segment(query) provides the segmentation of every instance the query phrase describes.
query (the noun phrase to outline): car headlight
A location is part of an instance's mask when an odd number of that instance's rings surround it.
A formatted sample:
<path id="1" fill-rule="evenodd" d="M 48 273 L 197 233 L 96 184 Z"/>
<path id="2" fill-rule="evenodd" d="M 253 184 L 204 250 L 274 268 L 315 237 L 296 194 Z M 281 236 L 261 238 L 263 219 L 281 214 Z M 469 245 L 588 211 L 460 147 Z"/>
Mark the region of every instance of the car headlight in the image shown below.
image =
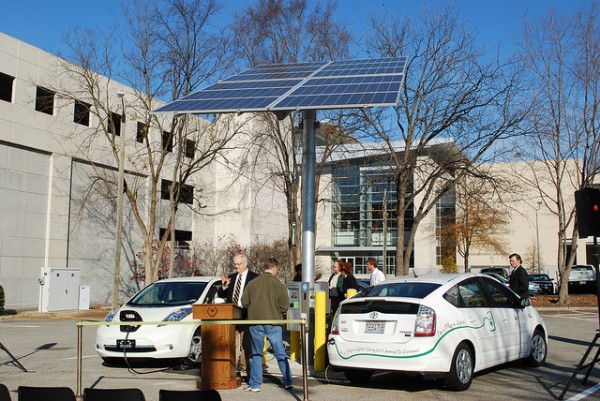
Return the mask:
<path id="1" fill-rule="evenodd" d="M 116 309 L 113 309 L 106 315 L 105 320 L 107 322 L 112 322 L 116 314 L 117 314 L 118 308 L 114 308 Z"/>
<path id="2" fill-rule="evenodd" d="M 179 321 L 183 319 L 192 313 L 192 307 L 190 306 L 191 307 L 186 307 L 180 308 L 174 311 L 167 316 L 163 321 Z"/>

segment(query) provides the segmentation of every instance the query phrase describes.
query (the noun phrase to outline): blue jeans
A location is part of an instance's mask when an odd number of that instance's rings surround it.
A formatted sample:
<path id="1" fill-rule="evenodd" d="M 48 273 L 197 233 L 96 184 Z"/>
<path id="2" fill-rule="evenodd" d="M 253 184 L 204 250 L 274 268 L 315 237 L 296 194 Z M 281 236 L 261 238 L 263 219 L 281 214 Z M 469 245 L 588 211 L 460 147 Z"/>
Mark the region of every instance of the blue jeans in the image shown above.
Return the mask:
<path id="1" fill-rule="evenodd" d="M 260 388 L 263 381 L 262 363 L 264 344 L 264 337 L 267 337 L 271 345 L 282 375 L 282 385 L 288 386 L 293 384 L 291 372 L 286 353 L 283 345 L 282 332 L 282 326 L 278 325 L 253 325 L 249 327 L 251 338 L 252 360 L 250 372 L 249 386 L 253 388 Z"/>

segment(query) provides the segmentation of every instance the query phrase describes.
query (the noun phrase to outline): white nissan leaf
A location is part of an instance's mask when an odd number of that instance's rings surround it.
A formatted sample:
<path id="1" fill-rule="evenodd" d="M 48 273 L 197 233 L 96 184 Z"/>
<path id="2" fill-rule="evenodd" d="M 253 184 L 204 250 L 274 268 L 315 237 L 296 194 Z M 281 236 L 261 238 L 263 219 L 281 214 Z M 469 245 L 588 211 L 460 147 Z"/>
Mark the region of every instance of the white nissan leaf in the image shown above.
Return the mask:
<path id="1" fill-rule="evenodd" d="M 96 350 L 106 363 L 121 363 L 126 359 L 146 358 L 161 359 L 174 359 L 193 364 L 200 363 L 201 346 L 200 326 L 193 324 L 171 325 L 135 325 L 136 322 L 163 322 L 192 320 L 192 304 L 197 304 L 218 302 L 217 292 L 221 285 L 220 279 L 215 277 L 185 277 L 160 280 L 145 287 L 120 307 L 113 310 L 106 317 L 106 322 L 123 322 L 122 325 L 104 325 L 98 327 L 96 338 Z"/>

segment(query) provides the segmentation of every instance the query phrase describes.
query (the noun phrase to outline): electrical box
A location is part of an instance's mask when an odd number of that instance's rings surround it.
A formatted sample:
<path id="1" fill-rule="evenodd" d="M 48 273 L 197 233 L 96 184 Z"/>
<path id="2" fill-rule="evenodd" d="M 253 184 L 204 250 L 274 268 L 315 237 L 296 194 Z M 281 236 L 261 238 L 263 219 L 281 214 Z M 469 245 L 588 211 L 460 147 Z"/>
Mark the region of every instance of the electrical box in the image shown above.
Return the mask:
<path id="1" fill-rule="evenodd" d="M 41 267 L 41 275 L 38 281 L 40 285 L 39 311 L 44 312 L 67 310 L 75 310 L 79 309 L 80 287 L 80 273 L 79 269 Z"/>
<path id="2" fill-rule="evenodd" d="M 90 305 L 91 287 L 89 285 L 87 286 L 80 286 L 79 295 L 79 302 L 78 306 L 80 310 L 88 310 L 90 307 Z"/>

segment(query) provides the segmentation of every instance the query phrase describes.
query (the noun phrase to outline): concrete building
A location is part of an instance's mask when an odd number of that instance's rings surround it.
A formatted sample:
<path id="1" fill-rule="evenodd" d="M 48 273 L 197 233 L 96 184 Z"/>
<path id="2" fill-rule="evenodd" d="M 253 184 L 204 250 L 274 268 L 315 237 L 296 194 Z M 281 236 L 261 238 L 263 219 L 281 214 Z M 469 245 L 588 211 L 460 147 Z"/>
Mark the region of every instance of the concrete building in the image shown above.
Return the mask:
<path id="1" fill-rule="evenodd" d="M 94 113 L 79 81 L 68 72 L 81 70 L 66 61 L 16 39 L 0 33 L 0 283 L 6 289 L 6 308 L 35 309 L 40 305 L 42 294 L 38 280 L 43 267 L 80 270 L 80 284 L 91 288 L 91 304 L 111 304 L 114 265 L 115 235 L 115 185 L 90 185 L 99 182 L 117 181 L 118 165 L 105 135 L 97 135 L 99 127 L 112 117 L 117 130 L 123 129 L 126 153 L 125 174 L 128 185 L 134 185 L 141 203 L 150 196 L 148 161 L 142 154 L 147 142 L 158 148 L 177 145 L 165 139 L 164 133 L 152 126 L 143 134 L 133 89 L 104 77 L 98 77 L 104 91 L 106 115 Z M 177 212 L 176 241 L 198 243 L 227 235 L 244 244 L 284 237 L 286 230 L 284 207 L 273 193 L 275 189 L 263 183 L 259 186 L 251 178 L 237 175 L 236 162 L 245 149 L 232 147 L 225 163 L 215 163 L 195 174 L 187 182 L 189 195 Z M 131 206 L 124 202 L 123 255 L 121 259 L 121 301 L 130 295 L 141 285 L 132 278 L 136 254 L 142 250 L 142 240 Z M 213 123 L 197 119 L 198 131 L 224 128 L 234 130 L 243 125 L 246 133 L 260 128 L 245 115 L 231 120 L 222 119 Z M 167 155 L 159 190 L 163 199 L 173 174 L 174 157 Z M 169 215 L 168 200 L 159 202 L 157 237 L 163 235 Z M 198 157 L 193 150 L 201 151 L 203 138 L 186 138 L 182 146 L 193 151 L 185 157 Z M 122 105 L 125 105 L 126 123 L 121 127 Z M 142 207 L 141 219 L 149 219 L 149 210 Z M 201 206 L 191 193 L 201 193 Z M 125 103 L 116 95 L 124 92 Z M 245 141 L 241 133 L 234 140 Z"/>

